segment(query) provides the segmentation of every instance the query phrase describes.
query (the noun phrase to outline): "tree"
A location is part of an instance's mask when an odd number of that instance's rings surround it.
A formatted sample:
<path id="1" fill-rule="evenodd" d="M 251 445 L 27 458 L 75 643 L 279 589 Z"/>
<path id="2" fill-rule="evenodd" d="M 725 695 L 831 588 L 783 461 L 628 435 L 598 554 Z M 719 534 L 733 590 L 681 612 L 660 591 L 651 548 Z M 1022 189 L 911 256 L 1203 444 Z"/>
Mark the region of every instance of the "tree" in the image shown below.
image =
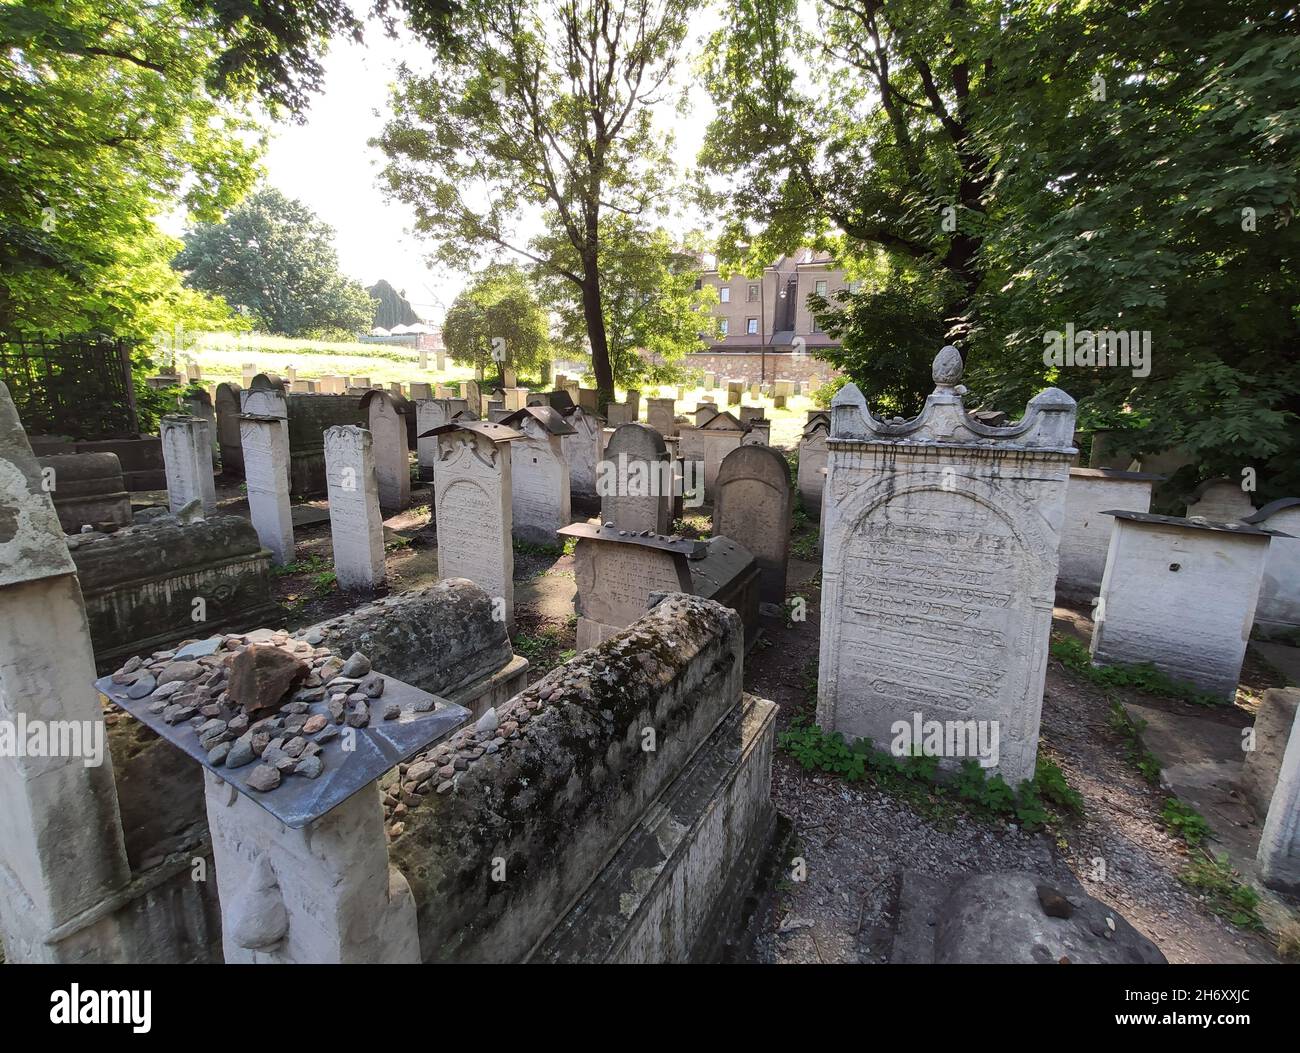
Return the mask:
<path id="1" fill-rule="evenodd" d="M 187 285 L 224 297 L 228 302 L 251 313 L 268 330 L 290 336 L 303 336 L 330 329 L 353 333 L 371 328 L 376 303 L 359 283 L 341 274 L 332 241 L 334 232 L 300 201 L 289 199 L 273 187 L 257 191 L 228 214 L 224 222 L 201 225 L 186 235 L 185 247 L 175 260 L 175 266 L 185 272 Z"/>
<path id="2" fill-rule="evenodd" d="M 613 214 L 647 216 L 664 193 L 671 168 L 664 137 L 653 132 L 651 107 L 671 92 L 670 78 L 679 54 L 694 0 L 467 0 L 456 17 L 455 39 L 449 43 L 423 33 L 435 51 L 435 70 L 427 76 L 404 70 L 393 98 L 394 113 L 377 142 L 389 159 L 382 176 L 390 193 L 414 209 L 417 229 L 436 241 L 436 258 L 455 264 L 484 252 L 510 251 L 572 285 L 581 301 L 600 400 L 612 400 L 614 381 L 602 292 L 603 218 Z M 518 237 L 519 220 L 526 210 L 552 209 L 566 245 L 551 239 L 529 247 Z M 405 0 L 408 11 L 419 10 L 417 0 Z"/>
<path id="3" fill-rule="evenodd" d="M 543 370 L 549 362 L 549 338 L 547 320 L 522 271 L 515 265 L 492 265 L 485 269 L 455 298 L 444 319 L 442 334 L 444 343 L 453 360 L 474 368 L 480 377 L 495 366 L 498 378 L 504 381 L 504 369 L 508 367 L 526 373 Z"/>
<path id="4" fill-rule="evenodd" d="M 382 279 L 373 286 L 368 287 L 366 291 L 377 303 L 373 324 L 390 330 L 397 325 L 410 325 L 418 323 L 420 319 L 405 296 L 393 287 L 387 280 Z"/>
<path id="5" fill-rule="evenodd" d="M 196 217 L 214 218 L 246 191 L 254 176 L 260 145 L 253 125 L 236 112 L 248 99 L 235 85 L 223 96 L 202 89 L 203 81 L 221 47 L 216 34 L 190 20 L 177 0 L 26 1 L 23 6 L 0 5 L 0 194 L 0 330 L 104 330 L 123 336 L 149 336 L 177 325 L 212 328 L 229 312 L 221 303 L 184 288 L 167 263 L 180 244 L 160 232 L 152 218 L 180 204 Z"/>
<path id="6" fill-rule="evenodd" d="M 614 381 L 629 388 L 643 382 L 666 382 L 677 376 L 672 364 L 700 347 L 702 334 L 712 334 L 718 326 L 711 312 L 718 296 L 712 287 L 699 288 L 697 255 L 675 248 L 669 235 L 661 229 L 643 231 L 627 217 L 615 213 L 602 221 L 601 302 Z M 582 355 L 588 353 L 585 309 L 579 291 L 571 282 L 537 267 L 537 277 L 544 291 L 544 300 L 556 317 L 556 335 L 563 345 Z M 553 222 L 549 238 L 540 241 L 544 251 L 560 260 L 573 251 L 558 223 Z"/>

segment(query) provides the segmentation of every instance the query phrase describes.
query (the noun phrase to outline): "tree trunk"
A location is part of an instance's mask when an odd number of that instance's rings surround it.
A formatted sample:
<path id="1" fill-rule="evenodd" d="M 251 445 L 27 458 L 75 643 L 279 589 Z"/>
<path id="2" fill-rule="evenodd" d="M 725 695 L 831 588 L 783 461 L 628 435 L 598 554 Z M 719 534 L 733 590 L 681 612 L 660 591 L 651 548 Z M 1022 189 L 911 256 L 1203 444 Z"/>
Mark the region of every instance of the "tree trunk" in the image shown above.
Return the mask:
<path id="1" fill-rule="evenodd" d="M 600 294 L 600 278 L 594 258 L 584 262 L 583 282 L 581 287 L 584 316 L 592 357 L 593 370 L 596 380 L 598 412 L 603 414 L 605 405 L 615 400 L 614 381 L 609 355 L 608 345 Z"/>

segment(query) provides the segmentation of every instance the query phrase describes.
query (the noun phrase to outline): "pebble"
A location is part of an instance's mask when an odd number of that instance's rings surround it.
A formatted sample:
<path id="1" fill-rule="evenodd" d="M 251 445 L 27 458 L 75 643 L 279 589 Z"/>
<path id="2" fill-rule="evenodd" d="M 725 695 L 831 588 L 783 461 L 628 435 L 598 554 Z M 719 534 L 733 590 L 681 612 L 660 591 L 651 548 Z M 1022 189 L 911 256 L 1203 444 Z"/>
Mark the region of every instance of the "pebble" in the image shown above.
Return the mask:
<path id="1" fill-rule="evenodd" d="M 281 781 L 281 772 L 275 768 L 264 764 L 255 768 L 248 777 L 247 785 L 251 788 L 260 792 L 267 792 L 279 786 Z"/>
<path id="2" fill-rule="evenodd" d="M 304 734 L 313 734 L 320 731 L 326 727 L 328 722 L 326 717 L 322 714 L 315 714 L 308 717 L 301 729 Z"/>
<path id="3" fill-rule="evenodd" d="M 360 652 L 354 652 L 343 665 L 340 671 L 341 676 L 349 678 L 361 678 L 370 672 L 371 666 L 369 658 Z"/>
<path id="4" fill-rule="evenodd" d="M 133 699 L 140 699 L 151 694 L 157 688 L 157 682 L 153 675 L 149 674 L 145 674 L 134 682 L 127 690 L 127 697 Z"/>
<path id="5" fill-rule="evenodd" d="M 293 770 L 297 774 L 302 775 L 310 779 L 315 779 L 322 773 L 324 765 L 322 759 L 317 755 L 313 754 L 305 756 L 298 760 Z"/>
<path id="6" fill-rule="evenodd" d="M 383 694 L 385 686 L 385 682 L 383 677 L 377 674 L 371 674 L 363 679 L 359 685 L 362 692 L 369 698 L 378 698 Z"/>

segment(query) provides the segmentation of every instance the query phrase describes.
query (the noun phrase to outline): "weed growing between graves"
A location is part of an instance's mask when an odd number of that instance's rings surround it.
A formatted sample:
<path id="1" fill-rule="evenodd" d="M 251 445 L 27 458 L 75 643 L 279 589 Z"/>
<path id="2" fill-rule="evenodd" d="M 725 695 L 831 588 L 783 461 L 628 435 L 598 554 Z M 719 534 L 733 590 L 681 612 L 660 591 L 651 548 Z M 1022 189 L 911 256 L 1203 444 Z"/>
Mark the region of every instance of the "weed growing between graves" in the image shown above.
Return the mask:
<path id="1" fill-rule="evenodd" d="M 788 730 L 778 737 L 779 745 L 806 769 L 833 773 L 849 781 L 869 782 L 882 791 L 905 798 L 931 817 L 947 817 L 955 806 L 978 818 L 1016 820 L 1029 832 L 1083 813 L 1083 797 L 1069 785 L 1057 764 L 1040 752 L 1034 778 L 1013 789 L 999 774 L 990 778 L 975 758 L 964 759 L 955 777 L 940 782 L 939 757 L 915 754 L 901 758 L 876 748 L 868 738 L 848 743 L 839 732 L 828 733 L 796 715 Z"/>
<path id="2" fill-rule="evenodd" d="M 1204 818 L 1196 810 L 1175 797 L 1169 797 L 1165 801 L 1161 814 L 1161 820 L 1170 831 L 1177 836 L 1181 836 L 1188 846 L 1192 848 L 1198 847 L 1212 833 L 1212 829 Z"/>
<path id="3" fill-rule="evenodd" d="M 1109 723 L 1111 727 L 1126 739 L 1129 757 L 1149 784 L 1157 787 L 1160 781 L 1161 767 L 1158 758 L 1142 744 L 1140 736 L 1146 725 L 1145 721 L 1134 721 L 1118 701 L 1111 700 Z"/>
<path id="4" fill-rule="evenodd" d="M 1135 665 L 1119 664 L 1093 666 L 1088 649 L 1079 641 L 1071 637 L 1055 636 L 1050 645 L 1050 652 L 1071 672 L 1094 684 L 1104 688 L 1126 688 L 1153 695 L 1181 700 L 1195 705 L 1214 706 L 1222 704 L 1218 698 L 1198 690 L 1194 686 L 1170 677 L 1149 663 Z"/>
<path id="5" fill-rule="evenodd" d="M 278 576 L 297 574 L 319 573 L 330 568 L 330 562 L 321 555 L 314 554 L 279 566 L 272 566 L 272 573 Z"/>
<path id="6" fill-rule="evenodd" d="M 1264 926 L 1257 912 L 1259 896 L 1255 890 L 1239 880 L 1240 876 L 1231 866 L 1226 852 L 1216 856 L 1202 849 L 1202 858 L 1195 858 L 1179 876 L 1179 880 L 1198 893 L 1211 912 L 1244 929 L 1261 930 Z"/>
<path id="7" fill-rule="evenodd" d="M 565 554 L 566 549 L 555 545 L 545 545 L 518 539 L 514 539 L 513 548 L 517 554 L 544 557 L 553 557 L 557 558 Z"/>
<path id="8" fill-rule="evenodd" d="M 513 648 L 519 654 L 527 658 L 538 673 L 544 673 L 574 657 L 576 650 L 562 648 L 561 629 L 555 625 L 545 625 L 540 628 L 536 634 L 518 633 L 512 639 Z"/>

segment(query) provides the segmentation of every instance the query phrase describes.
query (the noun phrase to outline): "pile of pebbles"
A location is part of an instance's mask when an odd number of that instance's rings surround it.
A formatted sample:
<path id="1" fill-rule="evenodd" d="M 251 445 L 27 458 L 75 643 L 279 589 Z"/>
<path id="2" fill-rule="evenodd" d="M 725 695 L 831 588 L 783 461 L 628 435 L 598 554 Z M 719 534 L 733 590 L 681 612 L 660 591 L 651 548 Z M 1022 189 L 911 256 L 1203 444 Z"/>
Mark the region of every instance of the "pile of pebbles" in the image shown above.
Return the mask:
<path id="1" fill-rule="evenodd" d="M 184 642 L 177 648 L 130 659 L 110 677 L 133 700 L 151 699 L 147 708 L 170 726 L 188 725 L 214 768 L 238 769 L 257 762 L 244 783 L 258 792 L 274 791 L 289 774 L 315 780 L 324 770 L 323 745 L 340 736 L 343 727 L 366 728 L 372 719 L 395 720 L 402 715 L 397 702 L 380 707 L 386 680 L 372 671 L 369 658 L 358 651 L 345 660 L 330 650 L 280 632 L 267 635 L 232 634 Z M 238 654 L 251 644 L 276 647 L 307 666 L 307 676 L 282 700 L 263 700 L 255 718 L 227 695 L 231 666 Z M 431 711 L 436 703 L 429 697 L 412 706 L 414 712 Z"/>

